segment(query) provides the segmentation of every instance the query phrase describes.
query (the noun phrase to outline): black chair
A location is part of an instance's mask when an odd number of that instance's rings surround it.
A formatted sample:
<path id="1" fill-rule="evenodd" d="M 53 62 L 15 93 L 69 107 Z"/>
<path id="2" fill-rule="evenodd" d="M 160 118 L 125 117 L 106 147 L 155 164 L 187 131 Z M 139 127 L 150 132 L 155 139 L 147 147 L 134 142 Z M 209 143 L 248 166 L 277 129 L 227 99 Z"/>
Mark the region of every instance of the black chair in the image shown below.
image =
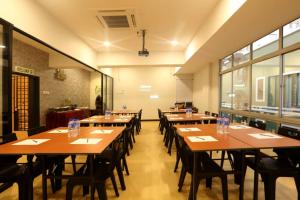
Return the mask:
<path id="1" fill-rule="evenodd" d="M 210 112 L 209 111 L 205 111 L 205 115 L 210 115 Z"/>
<path id="2" fill-rule="evenodd" d="M 211 187 L 213 177 L 217 177 L 221 178 L 223 195 L 223 199 L 226 200 L 228 199 L 228 194 L 227 175 L 225 171 L 216 163 L 212 160 L 206 152 L 201 152 L 203 153 L 198 153 L 198 158 L 199 156 L 197 167 L 197 173 L 195 179 L 196 183 L 195 192 L 196 195 L 200 182 L 201 179 L 206 179 L 206 185 L 207 187 Z M 182 167 L 179 181 L 178 186 L 178 191 L 181 191 L 184 181 L 187 172 L 188 173 L 192 175 L 194 163 L 193 158 L 193 153 L 191 152 L 181 136 L 178 135 L 176 131 L 175 132 L 175 138 L 176 146 L 178 149 L 181 161 L 182 161 Z M 192 199 L 192 190 L 193 178 L 192 176 L 192 181 L 190 189 L 189 198 L 190 199 Z"/>
<path id="3" fill-rule="evenodd" d="M 93 179 L 94 177 L 95 188 L 91 188 L 93 196 L 96 188 L 100 199 L 107 199 L 105 185 L 105 180 L 109 178 L 112 180 L 116 195 L 119 196 L 119 194 L 116 185 L 114 174 L 113 172 L 116 167 L 119 175 L 119 180 L 124 176 L 120 176 L 122 174 L 120 161 L 119 156 L 122 150 L 122 146 L 123 142 L 121 135 L 110 145 L 111 151 L 111 158 L 106 158 L 101 156 L 97 156 L 94 160 L 93 165 L 94 174 Z M 73 187 L 76 185 L 81 185 L 85 186 L 83 191 L 85 195 L 86 194 L 91 183 L 87 176 L 89 176 L 90 162 L 88 162 L 80 168 L 75 174 L 75 178 L 70 178 L 67 183 L 66 198 L 68 200 L 72 199 Z M 125 185 L 123 185 L 121 189 L 125 189 Z"/>
<path id="4" fill-rule="evenodd" d="M 161 109 L 158 109 L 158 113 L 159 125 L 159 130 L 161 130 L 162 124 L 163 115 Z"/>
<path id="5" fill-rule="evenodd" d="M 241 159 L 242 159 L 242 155 L 241 151 L 235 150 L 230 150 L 232 151 L 227 151 L 227 153 L 228 159 L 231 165 L 232 169 L 237 170 L 241 170 L 242 166 Z M 264 121 L 258 120 L 250 120 L 249 125 L 250 126 L 254 128 L 257 128 L 261 130 L 265 130 L 266 128 L 266 124 Z M 248 150 L 244 151 L 244 153 L 245 156 L 254 156 L 256 153 L 256 151 L 254 150 Z M 235 174 L 234 176 L 234 180 L 236 184 L 240 184 L 241 176 L 240 174 Z M 221 160 L 221 167 L 223 167 L 224 159 L 225 155 L 225 151 L 222 151 Z M 261 152 L 260 153 L 260 157 L 268 157 L 267 155 Z"/>
<path id="6" fill-rule="evenodd" d="M 26 165 L 19 165 L 15 162 L 22 156 L 18 155 L 1 155 L 0 158 L 0 193 L 11 187 L 13 183 L 17 183 L 18 185 L 18 193 L 19 191 L 18 198 L 20 200 L 24 200 L 33 199 L 33 182 L 31 178 L 30 173 Z M 0 138 L 2 141 L 0 144 L 3 144 L 17 140 L 17 138 L 15 134 L 8 134 L 6 135 L 0 136 Z"/>
<path id="7" fill-rule="evenodd" d="M 48 174 L 50 175 L 57 176 L 61 176 L 64 168 L 65 163 L 65 159 L 69 156 L 61 155 L 52 155 L 50 156 L 46 156 L 46 165 L 48 170 Z M 34 156 L 32 155 L 28 155 L 27 157 L 28 165 L 32 178 L 33 179 L 42 174 L 42 157 L 40 156 L 36 156 L 35 162 L 33 162 Z M 62 185 L 62 180 L 59 178 L 50 178 L 51 186 L 53 194 L 54 193 L 60 189 L 61 189 Z M 38 127 L 28 130 L 28 136 L 31 136 L 45 131 L 48 129 L 44 126 L 40 127 Z M 75 155 L 71 155 L 72 160 L 72 164 L 74 173 L 76 172 L 76 163 L 75 161 L 76 157 Z"/>
<path id="8" fill-rule="evenodd" d="M 138 114 L 137 118 L 136 119 L 137 123 L 136 121 L 136 131 L 138 135 L 141 129 L 141 123 L 142 113 L 142 109 L 141 109 Z"/>
<path id="9" fill-rule="evenodd" d="M 299 168 L 300 162 L 300 148 L 277 148 L 273 150 L 278 156 L 277 158 L 267 156 L 263 157 L 259 156 L 258 172 L 261 176 L 264 183 L 265 197 L 266 200 L 275 200 L 276 185 L 276 181 L 278 177 L 293 177 L 295 182 L 298 194 L 298 200 L 300 199 L 300 166 Z M 295 139 L 300 140 L 300 131 L 294 128 L 282 126 L 278 129 L 278 134 Z M 247 157 L 246 160 L 246 165 L 251 168 L 255 170 L 255 157 Z"/>
<path id="10" fill-rule="evenodd" d="M 215 113 L 211 113 L 211 116 L 214 117 L 218 118 L 219 116 L 219 114 Z M 210 124 L 216 124 L 217 122 L 217 121 L 215 118 L 214 120 L 210 120 Z"/>

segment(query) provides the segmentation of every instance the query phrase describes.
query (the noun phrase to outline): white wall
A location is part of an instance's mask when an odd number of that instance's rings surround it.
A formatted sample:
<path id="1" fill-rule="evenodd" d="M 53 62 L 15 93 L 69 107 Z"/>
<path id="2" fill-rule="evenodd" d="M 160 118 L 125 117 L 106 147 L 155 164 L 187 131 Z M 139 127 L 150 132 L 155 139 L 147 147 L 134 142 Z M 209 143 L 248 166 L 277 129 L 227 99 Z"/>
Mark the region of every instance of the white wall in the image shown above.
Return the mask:
<path id="1" fill-rule="evenodd" d="M 183 75 L 176 75 L 176 102 L 189 102 L 193 101 L 193 75 L 191 74 L 185 74 Z"/>
<path id="2" fill-rule="evenodd" d="M 121 109 L 124 104 L 126 105 L 128 109 L 143 109 L 143 119 L 158 119 L 157 108 L 166 109 L 175 104 L 176 98 L 176 78 L 173 74 L 176 67 L 132 67 L 130 68 L 113 68 L 114 86 L 114 109 Z M 160 97 L 157 99 L 151 99 L 149 95 L 157 95 Z M 147 86 L 151 86 L 151 88 L 140 88 L 141 85 Z"/>
<path id="3" fill-rule="evenodd" d="M 92 66 L 95 66 L 95 61 L 96 53 L 84 42 L 77 36 L 63 25 L 51 15 L 42 7 L 33 0 L 1 0 L 0 13 L 0 17 L 8 21 L 18 28 L 49 44 L 52 46 L 65 53 L 72 56 L 85 63 Z"/>
<path id="4" fill-rule="evenodd" d="M 193 100 L 194 106 L 198 108 L 200 113 L 201 112 L 208 111 L 215 112 L 217 113 L 219 109 L 218 110 L 219 100 L 219 93 L 218 89 L 219 85 L 218 78 L 218 62 L 214 62 L 214 63 L 201 67 L 199 71 L 198 72 L 194 74 L 193 85 Z"/>

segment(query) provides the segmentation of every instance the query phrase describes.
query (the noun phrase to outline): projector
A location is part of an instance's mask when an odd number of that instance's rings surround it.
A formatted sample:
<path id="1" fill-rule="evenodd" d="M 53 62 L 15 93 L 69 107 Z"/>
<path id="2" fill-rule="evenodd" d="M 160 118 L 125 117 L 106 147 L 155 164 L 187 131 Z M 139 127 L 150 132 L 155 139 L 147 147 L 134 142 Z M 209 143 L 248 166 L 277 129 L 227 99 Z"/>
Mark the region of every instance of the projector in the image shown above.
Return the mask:
<path id="1" fill-rule="evenodd" d="M 143 49 L 145 50 L 138 51 L 138 55 L 141 56 L 143 56 L 148 57 L 149 55 L 149 51 L 147 49 Z"/>

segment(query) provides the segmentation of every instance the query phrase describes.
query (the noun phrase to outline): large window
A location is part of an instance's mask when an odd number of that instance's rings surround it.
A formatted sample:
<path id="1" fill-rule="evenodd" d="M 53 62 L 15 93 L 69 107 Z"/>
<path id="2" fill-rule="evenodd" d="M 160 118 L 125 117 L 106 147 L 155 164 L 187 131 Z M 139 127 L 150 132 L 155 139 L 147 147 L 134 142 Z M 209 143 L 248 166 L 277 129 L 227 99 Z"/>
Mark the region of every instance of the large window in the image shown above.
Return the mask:
<path id="1" fill-rule="evenodd" d="M 249 110 L 249 67 L 246 67 L 233 71 L 233 95 L 232 93 L 233 101 L 233 108 L 239 110 Z"/>
<path id="2" fill-rule="evenodd" d="M 262 56 L 273 52 L 277 50 L 278 50 L 279 46 L 278 44 L 279 36 L 279 30 L 277 30 L 260 39 L 253 43 L 253 57 L 254 59 Z"/>
<path id="3" fill-rule="evenodd" d="M 300 50 L 299 46 L 300 42 L 300 18 L 299 18 L 281 27 L 249 45 L 220 60 L 220 90 L 220 112 L 231 114 L 234 121 L 241 122 L 241 116 L 248 118 L 258 118 L 266 121 L 268 130 L 273 131 L 277 131 L 277 126 L 281 123 L 286 123 L 291 125 L 300 124 Z"/>
<path id="4" fill-rule="evenodd" d="M 283 65 L 284 66 L 283 70 L 284 88 L 283 109 L 283 115 L 293 117 L 300 117 L 300 50 L 296 50 L 298 51 L 291 52 L 284 55 L 283 60 L 284 60 Z"/>
<path id="5" fill-rule="evenodd" d="M 300 18 L 298 18 L 298 19 L 288 24 L 283 27 L 283 47 L 286 47 L 296 43 L 300 42 Z"/>
<path id="6" fill-rule="evenodd" d="M 264 113 L 274 114 L 278 113 L 279 107 L 280 87 L 279 78 L 280 66 L 279 68 L 280 62 L 280 57 L 274 57 L 276 58 L 269 59 L 252 65 L 252 111 Z"/>
<path id="7" fill-rule="evenodd" d="M 241 64 L 242 64 L 249 61 L 250 59 L 250 45 L 247 46 L 238 51 L 233 54 L 234 58 L 234 66 Z"/>
<path id="8" fill-rule="evenodd" d="M 231 68 L 232 64 L 232 55 L 231 55 L 227 57 L 225 57 L 225 58 L 221 60 L 221 71 L 227 70 L 227 69 Z"/>
<path id="9" fill-rule="evenodd" d="M 221 79 L 222 85 L 222 93 L 221 102 L 221 106 L 225 108 L 231 108 L 232 104 L 232 95 L 233 97 L 232 90 L 232 74 L 231 72 L 222 75 L 222 81 Z"/>

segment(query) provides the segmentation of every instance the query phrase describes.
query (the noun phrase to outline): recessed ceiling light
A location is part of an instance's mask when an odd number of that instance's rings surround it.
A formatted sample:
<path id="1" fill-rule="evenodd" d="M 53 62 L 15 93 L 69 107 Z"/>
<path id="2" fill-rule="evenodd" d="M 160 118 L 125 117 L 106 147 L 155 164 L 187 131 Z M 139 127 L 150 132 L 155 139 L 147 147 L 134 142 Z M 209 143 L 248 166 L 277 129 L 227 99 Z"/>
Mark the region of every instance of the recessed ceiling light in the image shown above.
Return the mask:
<path id="1" fill-rule="evenodd" d="M 175 46 L 179 43 L 175 40 L 172 40 L 171 43 L 174 47 Z"/>
<path id="2" fill-rule="evenodd" d="M 111 43 L 108 41 L 106 41 L 102 44 L 105 44 L 103 45 L 107 47 L 111 46 Z"/>

